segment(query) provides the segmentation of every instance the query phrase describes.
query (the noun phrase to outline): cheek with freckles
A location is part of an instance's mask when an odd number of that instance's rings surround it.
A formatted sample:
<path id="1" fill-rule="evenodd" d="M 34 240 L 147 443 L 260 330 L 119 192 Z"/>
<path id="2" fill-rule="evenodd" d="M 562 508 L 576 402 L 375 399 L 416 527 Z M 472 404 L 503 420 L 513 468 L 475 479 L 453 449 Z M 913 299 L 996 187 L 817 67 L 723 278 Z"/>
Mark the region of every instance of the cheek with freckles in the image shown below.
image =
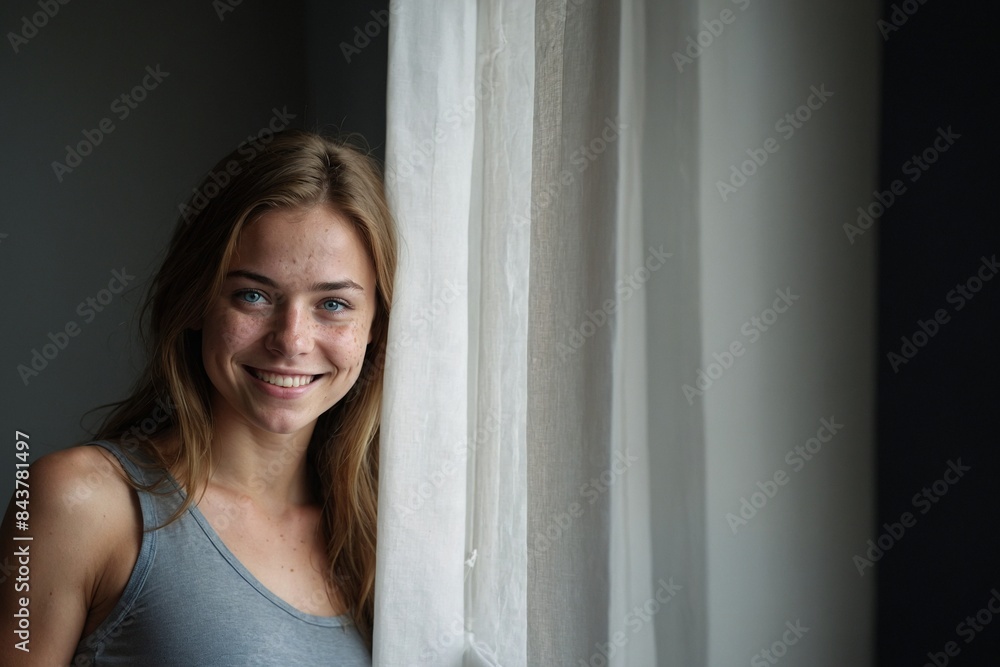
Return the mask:
<path id="1" fill-rule="evenodd" d="M 367 350 L 368 340 L 368 329 L 362 322 L 355 322 L 350 328 L 344 337 L 345 351 L 344 361 L 350 368 L 349 373 L 353 384 L 360 375 L 362 370 Z"/>
<path id="2" fill-rule="evenodd" d="M 226 350 L 232 353 L 237 353 L 252 344 L 255 339 L 259 338 L 259 333 L 253 323 L 238 317 L 222 318 L 213 326 L 205 330 L 204 334 L 207 335 L 209 344 L 218 349 Z"/>
<path id="3" fill-rule="evenodd" d="M 366 336 L 363 326 L 359 323 L 353 323 L 337 333 L 330 342 L 333 353 L 340 359 L 343 366 L 353 371 L 362 364 L 366 349 Z"/>
<path id="4" fill-rule="evenodd" d="M 221 336 L 223 344 L 230 348 L 237 348 L 245 342 L 250 336 L 250 331 L 245 327 L 232 327 L 221 332 Z"/>

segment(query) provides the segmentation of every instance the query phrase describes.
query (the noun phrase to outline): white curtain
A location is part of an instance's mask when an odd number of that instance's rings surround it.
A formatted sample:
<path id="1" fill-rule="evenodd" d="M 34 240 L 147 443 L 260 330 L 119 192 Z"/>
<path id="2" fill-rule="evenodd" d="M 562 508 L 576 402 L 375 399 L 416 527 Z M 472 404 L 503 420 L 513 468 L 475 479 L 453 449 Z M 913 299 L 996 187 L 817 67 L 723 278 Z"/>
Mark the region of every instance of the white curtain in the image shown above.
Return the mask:
<path id="1" fill-rule="evenodd" d="M 402 240 L 387 358 L 381 441 L 376 614 L 374 661 L 376 665 L 460 665 L 466 642 L 465 587 L 466 553 L 468 462 L 473 443 L 467 436 L 474 427 L 468 386 L 476 374 L 471 370 L 469 275 L 475 264 L 469 254 L 475 124 L 476 10 L 474 3 L 453 2 L 418 8 L 416 4 L 394 5 L 390 35 L 391 62 L 388 80 L 387 188 Z"/>
<path id="2" fill-rule="evenodd" d="M 376 665 L 549 665 L 683 666 L 745 664 L 776 644 L 800 618 L 810 634 L 788 650 L 790 664 L 870 664 L 871 582 L 849 580 L 850 551 L 870 534 L 871 357 L 871 256 L 838 243 L 840 209 L 850 212 L 874 185 L 875 43 L 857 49 L 851 37 L 874 21 L 874 8 L 863 0 L 805 8 L 789 0 L 607 0 L 459 0 L 437 3 L 392 3 L 389 48 L 387 186 L 403 240 L 385 383 L 374 660 Z M 843 408 L 856 426 L 829 459 L 802 474 L 744 534 L 734 537 L 724 516 L 779 467 L 811 423 Z M 816 119 L 728 206 L 718 200 L 716 179 L 766 137 L 774 121 L 827 75 L 842 91 L 828 123 Z M 810 296 L 696 400 L 682 388 L 744 336 L 742 323 L 768 305 L 788 281 Z M 833 313 L 850 331 L 842 336 L 830 318 Z"/>
<path id="3" fill-rule="evenodd" d="M 633 43 L 622 58 L 619 29 L 633 30 L 642 17 L 613 3 L 467 2 L 392 6 L 386 181 L 403 242 L 387 367 L 381 479 L 375 658 L 376 665 L 563 664 L 572 655 L 585 662 L 603 660 L 598 638 L 609 636 L 609 616 L 649 597 L 650 561 L 645 423 L 643 284 L 649 279 L 643 243 L 638 181 L 640 112 L 633 105 L 641 78 Z M 626 647 L 605 647 L 615 664 L 655 664 L 651 629 Z M 615 520 L 629 512 L 641 520 Z"/>
<path id="4" fill-rule="evenodd" d="M 526 446 L 529 223 L 516 215 L 529 210 L 533 96 L 533 15 L 529 4 L 478 6 L 472 1 L 394 7 L 390 43 L 387 184 L 403 242 L 388 364 L 384 426 L 375 661 L 381 665 L 449 665 L 470 664 L 526 664 Z"/>

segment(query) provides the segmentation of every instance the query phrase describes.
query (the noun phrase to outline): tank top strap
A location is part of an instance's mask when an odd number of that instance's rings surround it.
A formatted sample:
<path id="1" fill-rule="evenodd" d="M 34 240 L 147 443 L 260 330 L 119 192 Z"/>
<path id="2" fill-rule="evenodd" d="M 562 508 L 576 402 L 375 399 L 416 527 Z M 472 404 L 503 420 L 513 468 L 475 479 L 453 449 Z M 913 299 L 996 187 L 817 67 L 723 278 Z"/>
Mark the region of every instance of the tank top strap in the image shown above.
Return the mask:
<path id="1" fill-rule="evenodd" d="M 144 585 L 153 563 L 157 547 L 158 533 L 155 528 L 161 525 L 168 516 L 160 516 L 162 512 L 150 493 L 140 492 L 138 494 L 142 518 L 142 538 L 139 553 L 131 576 L 117 604 L 110 614 L 90 636 L 86 638 L 86 644 L 99 652 L 111 634 L 134 610 L 135 604 Z M 148 457 L 140 452 L 127 451 L 118 443 L 104 440 L 90 442 L 86 444 L 99 446 L 113 454 L 133 482 L 148 485 L 162 478 L 162 474 L 157 474 L 155 470 L 146 468 L 137 461 L 148 462 Z"/>
<path id="2" fill-rule="evenodd" d="M 162 472 L 146 467 L 151 463 L 150 456 L 137 447 L 127 448 L 119 443 L 106 440 L 94 440 L 84 444 L 99 446 L 113 454 L 120 463 L 131 480 L 139 484 L 148 485 L 164 477 Z"/>

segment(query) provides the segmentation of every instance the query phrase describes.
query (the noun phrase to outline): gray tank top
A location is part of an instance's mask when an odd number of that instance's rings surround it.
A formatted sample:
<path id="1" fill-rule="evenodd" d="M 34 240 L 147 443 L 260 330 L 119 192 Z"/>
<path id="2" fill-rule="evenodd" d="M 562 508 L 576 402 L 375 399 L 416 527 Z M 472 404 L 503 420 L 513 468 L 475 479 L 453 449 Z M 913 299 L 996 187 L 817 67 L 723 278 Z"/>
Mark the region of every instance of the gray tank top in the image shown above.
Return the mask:
<path id="1" fill-rule="evenodd" d="M 80 641 L 72 666 L 233 667 L 262 666 L 371 666 L 371 656 L 348 616 L 326 617 L 303 613 L 268 591 L 230 552 L 196 506 L 191 506 L 178 520 L 158 530 L 143 533 L 139 556 L 119 602 L 96 630 Z M 180 502 L 179 495 L 138 492 L 144 529 L 163 524 Z M 115 443 L 95 442 L 115 455 L 133 480 L 149 483 L 158 474 L 135 464 Z M 169 477 L 170 489 L 177 484 Z"/>

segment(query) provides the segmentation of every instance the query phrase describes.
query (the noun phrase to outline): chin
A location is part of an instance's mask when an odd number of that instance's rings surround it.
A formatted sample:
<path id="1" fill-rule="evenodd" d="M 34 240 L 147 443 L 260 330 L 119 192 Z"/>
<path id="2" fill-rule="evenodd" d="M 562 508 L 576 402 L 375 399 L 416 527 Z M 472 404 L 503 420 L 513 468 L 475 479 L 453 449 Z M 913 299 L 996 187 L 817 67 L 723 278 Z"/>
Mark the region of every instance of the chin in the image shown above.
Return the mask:
<path id="1" fill-rule="evenodd" d="M 312 429 L 316 423 L 318 416 L 298 414 L 283 414 L 272 412 L 264 413 L 260 412 L 251 411 L 243 413 L 242 420 L 253 429 L 266 433 L 292 436 L 306 429 Z"/>

